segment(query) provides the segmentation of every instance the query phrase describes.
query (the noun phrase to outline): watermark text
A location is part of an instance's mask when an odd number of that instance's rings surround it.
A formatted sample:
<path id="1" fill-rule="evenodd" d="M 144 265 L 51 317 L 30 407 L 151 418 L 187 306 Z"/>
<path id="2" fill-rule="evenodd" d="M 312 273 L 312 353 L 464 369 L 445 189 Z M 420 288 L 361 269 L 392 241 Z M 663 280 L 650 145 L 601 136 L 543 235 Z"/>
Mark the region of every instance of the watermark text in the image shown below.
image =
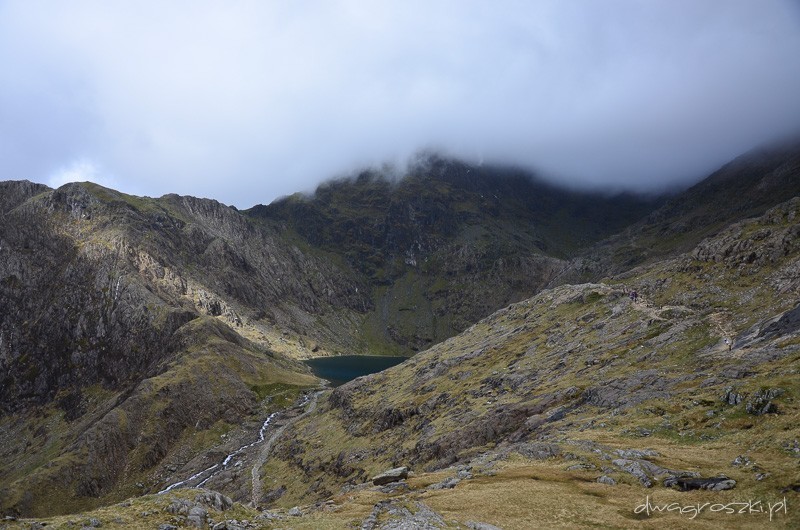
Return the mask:
<path id="1" fill-rule="evenodd" d="M 786 497 L 775 502 L 767 502 L 760 500 L 751 500 L 739 502 L 717 503 L 711 503 L 683 504 L 676 502 L 665 504 L 657 504 L 647 496 L 645 501 L 634 508 L 634 514 L 646 514 L 649 518 L 650 514 L 663 513 L 673 513 L 686 516 L 690 519 L 694 519 L 704 512 L 719 513 L 730 515 L 739 515 L 743 514 L 754 515 L 768 515 L 771 522 L 775 516 L 788 515 L 788 507 Z"/>

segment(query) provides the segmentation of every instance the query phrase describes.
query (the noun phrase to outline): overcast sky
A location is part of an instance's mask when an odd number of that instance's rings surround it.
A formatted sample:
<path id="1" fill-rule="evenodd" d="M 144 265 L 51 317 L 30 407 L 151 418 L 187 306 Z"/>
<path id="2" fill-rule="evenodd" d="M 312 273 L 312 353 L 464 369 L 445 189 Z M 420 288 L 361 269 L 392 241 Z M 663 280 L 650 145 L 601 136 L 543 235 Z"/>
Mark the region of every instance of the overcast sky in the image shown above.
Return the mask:
<path id="1" fill-rule="evenodd" d="M 70 1 L 0 0 L 0 180 L 25 178 L 55 186 L 71 180 L 91 180 L 134 194 L 157 196 L 170 192 L 210 197 L 241 207 L 264 203 L 366 165 L 402 161 L 421 149 L 436 149 L 471 161 L 504 162 L 533 168 L 550 178 L 574 185 L 646 190 L 696 180 L 747 149 L 800 128 L 800 2 L 789 0 L 500 0 L 152 1 Z"/>

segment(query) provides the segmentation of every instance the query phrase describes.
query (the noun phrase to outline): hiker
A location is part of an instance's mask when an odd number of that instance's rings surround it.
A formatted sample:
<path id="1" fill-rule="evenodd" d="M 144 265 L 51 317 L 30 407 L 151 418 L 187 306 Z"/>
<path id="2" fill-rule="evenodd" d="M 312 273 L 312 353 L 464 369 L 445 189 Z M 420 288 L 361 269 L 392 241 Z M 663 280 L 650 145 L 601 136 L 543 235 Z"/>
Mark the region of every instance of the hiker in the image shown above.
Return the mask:
<path id="1" fill-rule="evenodd" d="M 631 291 L 630 296 L 631 301 L 634 303 L 636 303 L 638 298 L 638 293 L 635 291 Z"/>

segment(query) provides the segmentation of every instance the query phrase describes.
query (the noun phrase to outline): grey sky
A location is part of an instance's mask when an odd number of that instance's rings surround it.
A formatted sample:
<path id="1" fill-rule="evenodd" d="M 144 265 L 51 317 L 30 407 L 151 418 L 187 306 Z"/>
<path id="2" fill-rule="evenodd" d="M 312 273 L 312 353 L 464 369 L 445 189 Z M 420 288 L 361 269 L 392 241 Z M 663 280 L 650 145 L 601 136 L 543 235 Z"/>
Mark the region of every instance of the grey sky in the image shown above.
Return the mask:
<path id="1" fill-rule="evenodd" d="M 55 185 L 71 180 L 91 180 L 132 193 L 156 196 L 170 192 L 212 197 L 242 207 L 264 203 L 364 165 L 402 161 L 421 148 L 434 148 L 466 159 L 522 164 L 568 184 L 649 190 L 696 179 L 749 148 L 800 128 L 800 6 L 792 0 L 746 0 L 360 1 L 70 1 L 0 0 L 0 180 L 26 178 Z"/>

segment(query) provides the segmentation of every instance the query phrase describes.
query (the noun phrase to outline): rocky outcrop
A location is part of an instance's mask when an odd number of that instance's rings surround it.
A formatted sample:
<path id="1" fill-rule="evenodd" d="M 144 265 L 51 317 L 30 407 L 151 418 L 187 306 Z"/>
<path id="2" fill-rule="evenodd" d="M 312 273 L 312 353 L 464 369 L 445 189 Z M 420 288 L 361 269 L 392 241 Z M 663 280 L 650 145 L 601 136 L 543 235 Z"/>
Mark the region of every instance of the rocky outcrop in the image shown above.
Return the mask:
<path id="1" fill-rule="evenodd" d="M 374 485 L 381 486 L 393 482 L 405 479 L 408 477 L 408 467 L 400 467 L 387 470 L 377 475 L 371 479 Z"/>
<path id="2" fill-rule="evenodd" d="M 713 491 L 720 491 L 732 489 L 736 486 L 736 481 L 724 476 L 718 476 L 720 477 L 704 478 L 697 477 L 693 478 L 675 478 L 671 480 L 665 481 L 664 486 L 673 487 L 682 491 L 687 491 L 701 489 Z"/>

